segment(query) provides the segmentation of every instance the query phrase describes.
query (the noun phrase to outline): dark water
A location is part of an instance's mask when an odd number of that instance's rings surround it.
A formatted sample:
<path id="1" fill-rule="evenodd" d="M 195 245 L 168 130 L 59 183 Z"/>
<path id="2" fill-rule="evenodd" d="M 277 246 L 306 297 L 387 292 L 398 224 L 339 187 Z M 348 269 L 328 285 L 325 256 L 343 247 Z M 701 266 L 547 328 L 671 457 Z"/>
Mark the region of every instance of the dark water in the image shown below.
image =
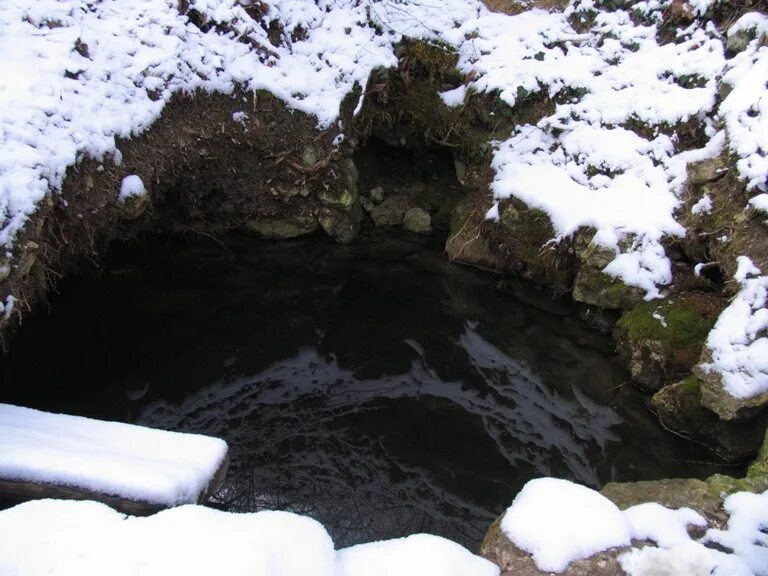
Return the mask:
<path id="1" fill-rule="evenodd" d="M 523 287 L 501 293 L 495 276 L 447 264 L 437 248 L 416 240 L 372 238 L 348 248 L 317 239 L 274 244 L 234 237 L 219 244 L 209 240 L 153 240 L 139 247 L 115 249 L 100 277 L 71 278 L 51 300 L 50 312 L 27 320 L 0 366 L 0 401 L 46 409 L 221 436 L 230 443 L 233 467 L 214 504 L 229 510 L 289 509 L 314 516 L 325 524 L 339 546 L 428 530 L 476 548 L 488 524 L 507 506 L 527 479 L 552 474 L 598 487 L 608 481 L 703 475 L 716 471 L 707 454 L 659 430 L 612 353 L 611 341 L 584 328 L 568 307 Z"/>

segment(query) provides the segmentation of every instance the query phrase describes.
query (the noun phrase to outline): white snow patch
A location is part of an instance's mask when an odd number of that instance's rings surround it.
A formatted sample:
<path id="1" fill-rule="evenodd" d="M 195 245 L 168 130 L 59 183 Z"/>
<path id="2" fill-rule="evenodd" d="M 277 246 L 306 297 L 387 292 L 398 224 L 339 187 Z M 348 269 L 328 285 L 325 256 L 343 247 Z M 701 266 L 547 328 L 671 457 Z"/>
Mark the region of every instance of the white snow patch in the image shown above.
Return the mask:
<path id="1" fill-rule="evenodd" d="M 700 200 L 693 205 L 691 209 L 691 213 L 695 215 L 704 214 L 709 214 L 712 209 L 712 201 L 709 195 L 705 194 Z"/>
<path id="2" fill-rule="evenodd" d="M 338 563 L 337 576 L 422 576 L 428 574 L 451 576 L 499 576 L 499 568 L 488 560 L 475 556 L 455 543 L 440 537 L 423 534 L 419 534 L 405 538 L 359 545 L 338 551 Z"/>
<path id="3" fill-rule="evenodd" d="M 495 202 L 488 210 L 485 215 L 485 219 L 490 220 L 497 221 L 500 219 L 499 208 L 499 203 Z"/>
<path id="4" fill-rule="evenodd" d="M 632 533 L 629 521 L 615 505 L 596 491 L 565 480 L 550 478 L 541 478 L 528 482 L 505 513 L 501 523 L 501 528 L 505 535 L 521 549 L 531 553 L 536 564 L 542 571 L 563 572 L 571 561 L 588 557 L 607 548 L 630 545 Z"/>
<path id="5" fill-rule="evenodd" d="M 700 544 L 689 540 L 667 549 L 648 546 L 641 549 L 634 549 L 620 557 L 621 567 L 631 576 L 711 576 L 715 565 L 712 552 Z"/>
<path id="6" fill-rule="evenodd" d="M 768 576 L 768 535 L 765 531 L 768 527 L 768 491 L 761 494 L 742 492 L 731 495 L 724 502 L 724 508 L 730 515 L 726 530 L 709 529 L 705 537 L 705 542 L 714 542 L 733 550 L 747 565 L 756 576 Z"/>
<path id="7" fill-rule="evenodd" d="M 117 200 L 124 201 L 131 197 L 136 197 L 145 195 L 147 192 L 144 184 L 141 178 L 137 175 L 130 175 L 123 178 L 120 190 Z"/>
<path id="8" fill-rule="evenodd" d="M 227 445 L 222 439 L 152 429 L 121 423 L 101 421 L 80 417 L 48 413 L 0 403 L 0 476 L 7 479 L 75 486 L 106 494 L 162 505 L 196 503 L 227 455 Z"/>
<path id="9" fill-rule="evenodd" d="M 242 111 L 237 111 L 232 114 L 232 120 L 243 125 L 245 125 L 246 120 L 248 119 L 248 115 L 246 112 Z"/>
<path id="10" fill-rule="evenodd" d="M 182 506 L 144 518 L 124 516 L 101 504 L 90 502 L 43 500 L 26 503 L 0 513 L 0 574 L 25 576 L 52 574 L 63 576 L 167 576 L 171 574 L 206 576 L 213 574 L 243 576 L 498 576 L 500 570 L 489 561 L 473 555 L 457 544 L 435 536 L 417 535 L 398 540 L 367 544 L 337 551 L 325 529 L 312 519 L 285 512 L 268 511 L 243 514 L 227 513 L 199 506 Z"/>
<path id="11" fill-rule="evenodd" d="M 441 99 L 447 106 L 452 107 L 456 107 L 462 105 L 464 101 L 466 93 L 466 85 L 462 85 L 457 88 L 444 92 L 440 93 L 439 95 Z"/>
<path id="12" fill-rule="evenodd" d="M 697 512 L 689 508 L 682 508 L 673 510 L 654 502 L 650 502 L 628 508 L 624 512 L 631 526 L 634 538 L 639 540 L 646 539 L 652 540 L 662 547 L 671 548 L 691 540 L 686 529 L 688 525 L 707 527 L 707 521 Z"/>
<path id="13" fill-rule="evenodd" d="M 768 46 L 761 45 L 761 38 L 768 34 L 768 16 L 757 13 L 748 13 L 741 17 L 733 26 L 729 33 L 755 28 L 756 37 L 750 44 L 748 48 L 728 61 L 723 81 L 731 85 L 733 89 L 720 106 L 718 114 L 724 119 L 731 149 L 739 156 L 737 166 L 741 177 L 746 180 L 749 189 L 756 188 L 764 191 L 768 190 Z"/>
<path id="14" fill-rule="evenodd" d="M 753 397 L 768 391 L 768 307 L 768 276 L 764 276 L 748 257 L 741 255 L 738 259 L 738 267 L 734 278 L 741 283 L 741 288 L 731 303 L 720 315 L 714 327 L 708 336 L 706 346 L 713 361 L 701 365 L 702 369 L 708 372 L 714 371 L 720 375 L 725 390 L 735 398 L 744 399 Z"/>
<path id="15" fill-rule="evenodd" d="M 762 193 L 750 199 L 748 203 L 754 209 L 762 212 L 768 214 L 768 193 Z"/>

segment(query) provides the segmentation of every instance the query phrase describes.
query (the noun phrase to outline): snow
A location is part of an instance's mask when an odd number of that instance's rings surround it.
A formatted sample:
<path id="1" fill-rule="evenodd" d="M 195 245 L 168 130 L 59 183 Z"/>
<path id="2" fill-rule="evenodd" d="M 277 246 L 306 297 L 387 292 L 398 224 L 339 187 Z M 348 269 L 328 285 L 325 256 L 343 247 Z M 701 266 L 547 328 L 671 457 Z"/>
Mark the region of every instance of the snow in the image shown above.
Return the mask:
<path id="1" fill-rule="evenodd" d="M 748 566 L 751 571 L 758 576 L 768 576 L 768 535 L 765 531 L 768 527 L 768 491 L 761 494 L 742 492 L 730 495 L 724 502 L 723 507 L 730 515 L 726 530 L 709 529 L 705 537 L 705 542 L 714 542 L 734 551 Z"/>
<path id="2" fill-rule="evenodd" d="M 459 545 L 435 536 L 422 535 L 386 542 L 373 543 L 335 551 L 333 541 L 322 526 L 312 519 L 285 512 L 268 511 L 245 514 L 228 513 L 190 505 L 167 510 L 146 518 L 124 516 L 101 504 L 89 502 L 42 500 L 26 503 L 0 513 L 0 573 L 4 576 L 34 576 L 54 573 L 60 576 L 140 575 L 145 576 L 177 574 L 188 576 L 223 574 L 230 576 L 443 576 L 498 576 L 499 569 L 488 561 L 473 555 Z"/>
<path id="3" fill-rule="evenodd" d="M 750 199 L 748 203 L 751 206 L 756 210 L 760 211 L 764 213 L 768 214 L 768 193 L 762 193 Z"/>
<path id="4" fill-rule="evenodd" d="M 130 175 L 123 178 L 118 198 L 120 201 L 124 201 L 131 197 L 136 197 L 146 195 L 146 189 L 142 180 L 138 175 Z"/>
<path id="5" fill-rule="evenodd" d="M 709 195 L 705 194 L 702 198 L 693 205 L 691 209 L 691 213 L 695 215 L 703 214 L 707 214 L 711 212 L 712 208 L 712 201 Z"/>
<path id="6" fill-rule="evenodd" d="M 740 157 L 737 164 L 741 177 L 746 180 L 749 189 L 757 188 L 763 191 L 768 190 L 768 46 L 761 45 L 761 38 L 768 34 L 768 16 L 756 13 L 747 13 L 734 24 L 728 34 L 754 28 L 756 36 L 747 49 L 737 55 L 729 61 L 722 82 L 731 85 L 732 90 L 722 103 L 718 112 L 725 122 L 729 137 L 730 149 Z"/>
<path id="7" fill-rule="evenodd" d="M 428 574 L 451 576 L 499 576 L 499 568 L 489 561 L 475 556 L 455 543 L 440 537 L 423 534 L 418 534 L 406 538 L 358 545 L 339 551 L 337 576 L 421 576 Z"/>
<path id="8" fill-rule="evenodd" d="M 633 541 L 654 541 L 656 546 L 633 547 L 619 556 L 620 565 L 629 576 L 768 576 L 768 535 L 761 531 L 768 527 L 768 490 L 761 495 L 743 492 L 728 496 L 723 507 L 730 515 L 726 530 L 709 529 L 700 541 L 693 540 L 687 531 L 689 526 L 707 528 L 707 522 L 700 514 L 690 508 L 670 509 L 654 502 L 632 506 L 622 512 L 609 500 L 596 491 L 567 481 L 550 478 L 541 478 L 528 482 L 502 518 L 501 530 L 515 545 L 531 554 L 538 568 L 543 571 L 562 573 L 572 562 L 615 547 L 630 546 Z M 714 543 L 733 551 L 729 554 L 706 546 Z"/>
<path id="9" fill-rule="evenodd" d="M 531 553 L 536 564 L 542 571 L 561 572 L 574 560 L 588 557 L 608 548 L 629 545 L 632 535 L 630 522 L 615 505 L 596 491 L 568 481 L 552 478 L 540 478 L 527 483 L 507 510 L 501 522 L 501 528 L 505 535 L 521 549 Z M 590 529 L 585 529 L 585 521 L 589 522 Z"/>
<path id="10" fill-rule="evenodd" d="M 48 413 L 0 403 L 0 477 L 7 480 L 17 480 L 73 486 L 105 494 L 166 506 L 197 502 L 226 457 L 227 445 L 223 440 L 204 436 L 156 430 L 127 424 L 101 421 L 80 417 Z"/>
<path id="11" fill-rule="evenodd" d="M 706 348 L 711 357 L 711 361 L 701 364 L 701 369 L 708 373 L 715 372 L 720 376 L 725 391 L 737 399 L 748 399 L 768 391 L 768 299 L 768 276 L 764 276 L 748 257 L 741 255 L 738 259 L 738 267 L 734 279 L 741 284 L 741 288 L 729 306 L 722 312 L 707 339 Z"/>

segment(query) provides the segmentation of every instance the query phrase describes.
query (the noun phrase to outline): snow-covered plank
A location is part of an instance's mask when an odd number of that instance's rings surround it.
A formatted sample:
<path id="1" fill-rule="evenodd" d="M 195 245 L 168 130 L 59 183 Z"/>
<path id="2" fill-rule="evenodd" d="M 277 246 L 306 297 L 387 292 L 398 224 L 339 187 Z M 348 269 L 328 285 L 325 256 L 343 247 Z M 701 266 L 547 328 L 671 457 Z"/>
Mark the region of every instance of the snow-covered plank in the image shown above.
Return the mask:
<path id="1" fill-rule="evenodd" d="M 157 430 L 133 425 L 51 413 L 0 403 L 0 493 L 13 498 L 58 497 L 96 499 L 126 511 L 134 512 L 203 501 L 222 479 L 226 471 L 228 446 L 223 440 L 206 436 Z"/>

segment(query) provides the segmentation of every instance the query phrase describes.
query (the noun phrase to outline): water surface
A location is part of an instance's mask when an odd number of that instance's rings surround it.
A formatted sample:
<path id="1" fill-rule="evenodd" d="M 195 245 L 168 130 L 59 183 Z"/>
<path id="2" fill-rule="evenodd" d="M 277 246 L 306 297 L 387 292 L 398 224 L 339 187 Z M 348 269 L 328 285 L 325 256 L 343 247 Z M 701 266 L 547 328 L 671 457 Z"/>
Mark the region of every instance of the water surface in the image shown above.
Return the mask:
<path id="1" fill-rule="evenodd" d="M 90 275 L 67 280 L 51 300 L 49 312 L 30 317 L 14 339 L 11 353 L 0 361 L 0 400 L 38 408 L 220 436 L 229 441 L 233 465 L 213 505 L 236 512 L 281 508 L 308 514 L 323 522 L 339 546 L 424 531 L 441 534 L 475 549 L 491 520 L 506 508 L 524 483 L 534 477 L 556 474 L 597 488 L 606 482 L 678 476 L 703 476 L 716 470 L 709 454 L 660 430 L 613 354 L 611 341 L 582 325 L 571 308 L 545 294 L 519 286 L 498 290 L 498 277 L 446 263 L 435 240 L 376 236 L 346 247 L 317 238 L 275 243 L 234 236 L 215 243 L 209 239 L 152 239 L 140 245 L 114 248 L 98 278 Z"/>

